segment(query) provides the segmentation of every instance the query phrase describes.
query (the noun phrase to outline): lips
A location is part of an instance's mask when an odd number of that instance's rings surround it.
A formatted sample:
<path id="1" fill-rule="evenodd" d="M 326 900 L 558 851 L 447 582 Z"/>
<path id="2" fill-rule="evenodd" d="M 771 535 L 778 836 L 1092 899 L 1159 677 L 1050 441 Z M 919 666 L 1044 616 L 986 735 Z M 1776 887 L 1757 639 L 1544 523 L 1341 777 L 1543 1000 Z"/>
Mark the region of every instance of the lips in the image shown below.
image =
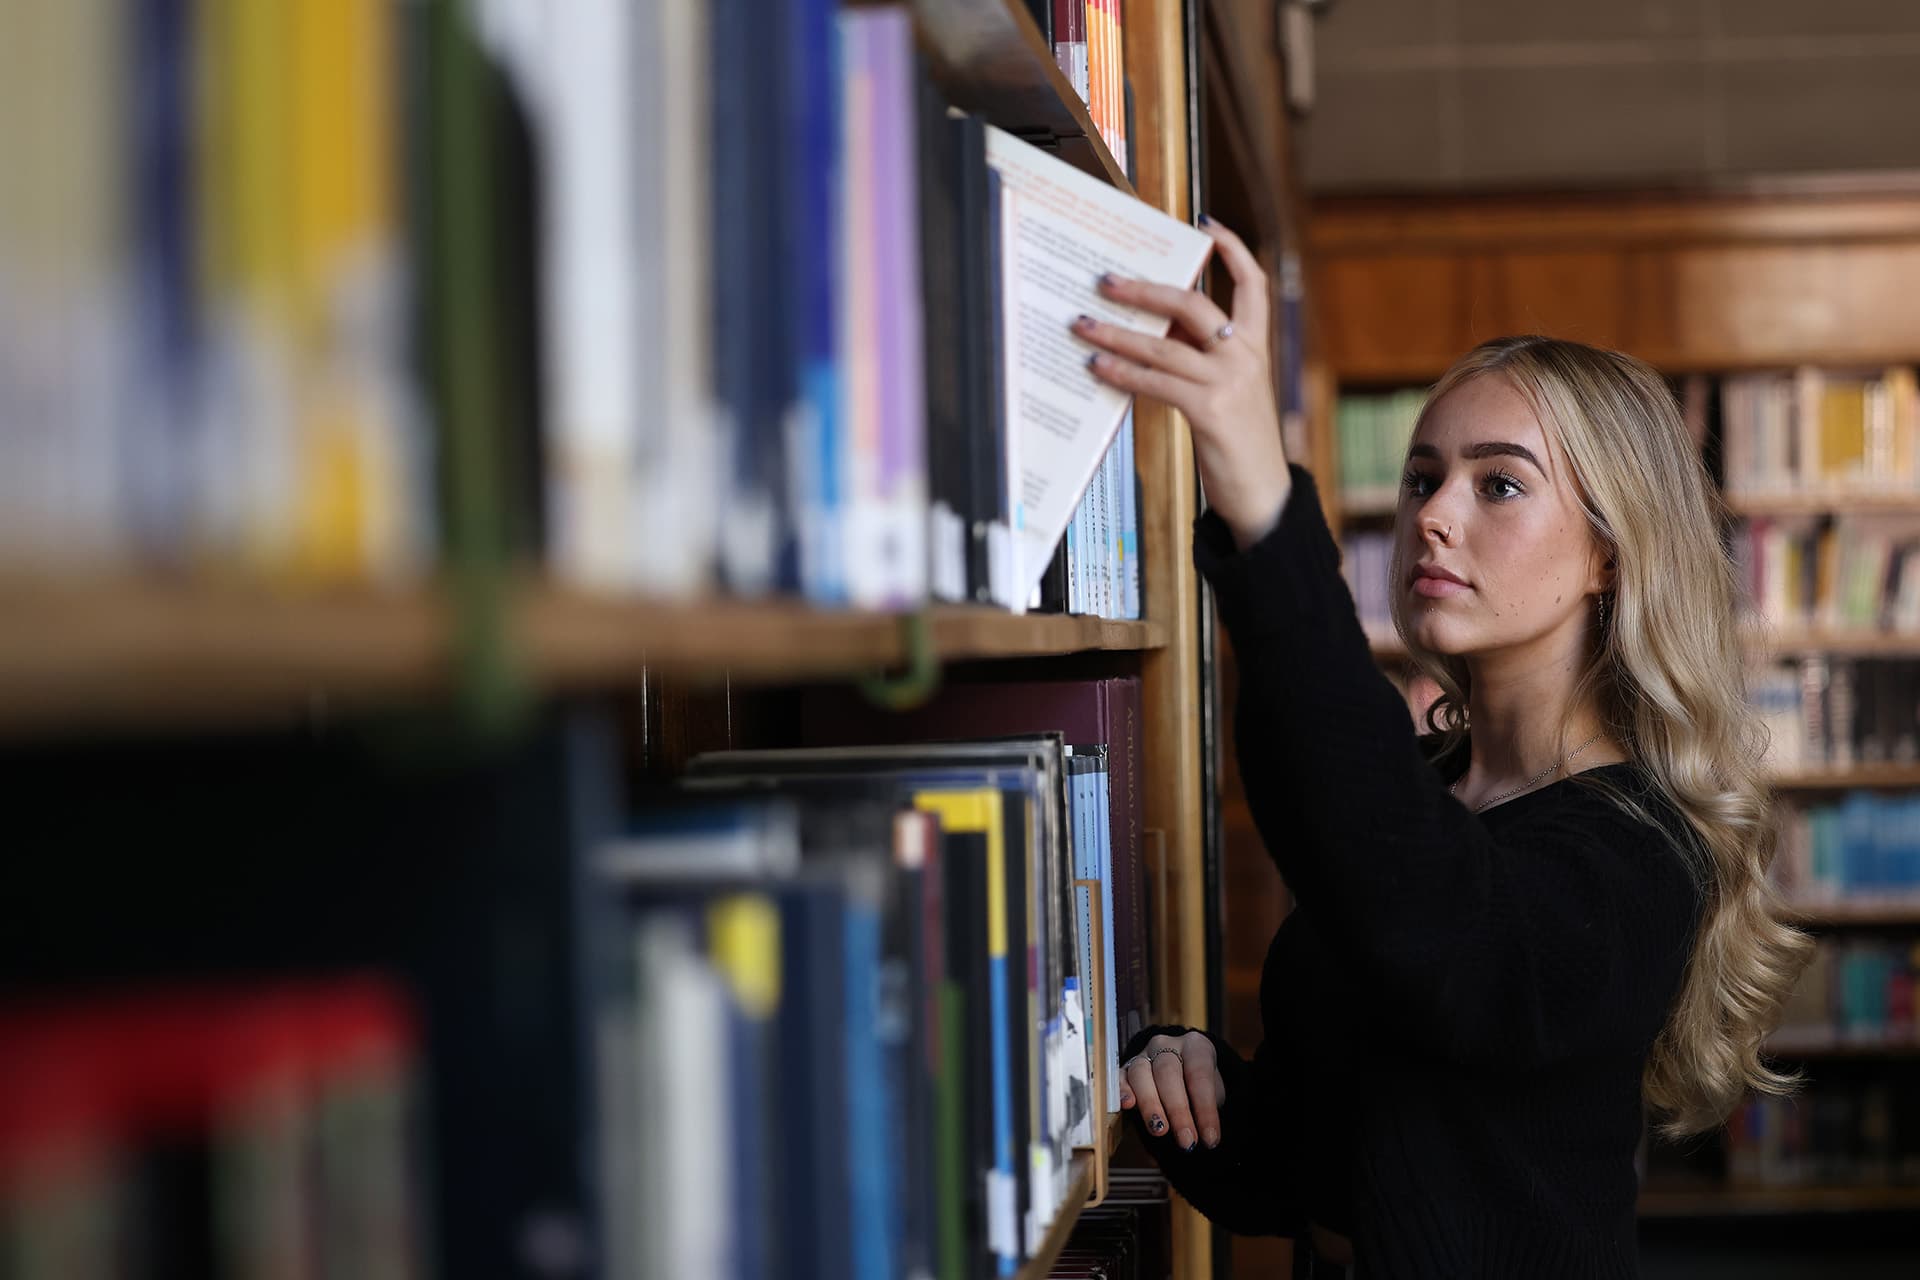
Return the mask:
<path id="1" fill-rule="evenodd" d="M 1412 586 L 1416 593 L 1427 598 L 1444 598 L 1456 595 L 1471 589 L 1464 579 L 1440 566 L 1428 564 L 1417 566 Z"/>

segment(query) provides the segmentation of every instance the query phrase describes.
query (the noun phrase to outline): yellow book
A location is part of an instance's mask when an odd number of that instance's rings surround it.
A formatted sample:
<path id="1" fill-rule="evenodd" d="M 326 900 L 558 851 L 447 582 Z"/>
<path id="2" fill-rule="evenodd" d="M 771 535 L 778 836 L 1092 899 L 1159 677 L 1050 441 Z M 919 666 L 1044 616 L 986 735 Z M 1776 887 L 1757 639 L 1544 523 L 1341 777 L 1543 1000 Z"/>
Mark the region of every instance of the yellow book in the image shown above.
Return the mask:
<path id="1" fill-rule="evenodd" d="M 395 222 L 392 167 L 397 120 L 393 102 L 390 6 L 378 0 L 295 0 L 286 6 L 292 35 L 289 116 L 292 131 L 293 183 L 289 210 L 292 318 L 297 349 L 297 520 L 294 567 L 304 575 L 330 579 L 374 577 L 396 560 L 403 521 L 400 431 L 387 390 L 382 310 L 392 289 Z"/>
<path id="2" fill-rule="evenodd" d="M 1011 1048 L 998 1043 L 1012 993 L 1007 988 L 1009 930 L 1006 911 L 1007 860 L 1003 824 L 1003 796 L 995 789 L 915 792 L 914 808 L 937 815 L 948 833 L 984 835 L 986 847 L 989 992 L 967 991 L 967 1000 L 987 999 L 997 1069 L 992 1086 L 996 1161 L 987 1174 L 988 1237 L 990 1249 L 1008 1264 L 1020 1255 L 1020 1222 L 1025 1206 L 1019 1206 L 1014 1160 L 1026 1160 L 1026 1152 L 1015 1153 L 1009 1072 L 1026 1069 L 1025 1063 L 1006 1061 L 1002 1051 L 1010 1055 Z"/>
<path id="3" fill-rule="evenodd" d="M 1827 483 L 1857 481 L 1864 476 L 1867 453 L 1867 387 L 1856 379 L 1841 382 L 1827 381 L 1820 398 L 1819 445 L 1819 468 L 1821 480 Z"/>
<path id="4" fill-rule="evenodd" d="M 774 901 L 764 894 L 742 893 L 718 899 L 707 911 L 711 957 L 744 1013 L 757 1021 L 771 1018 L 779 1006 L 782 986 L 780 918 Z"/>

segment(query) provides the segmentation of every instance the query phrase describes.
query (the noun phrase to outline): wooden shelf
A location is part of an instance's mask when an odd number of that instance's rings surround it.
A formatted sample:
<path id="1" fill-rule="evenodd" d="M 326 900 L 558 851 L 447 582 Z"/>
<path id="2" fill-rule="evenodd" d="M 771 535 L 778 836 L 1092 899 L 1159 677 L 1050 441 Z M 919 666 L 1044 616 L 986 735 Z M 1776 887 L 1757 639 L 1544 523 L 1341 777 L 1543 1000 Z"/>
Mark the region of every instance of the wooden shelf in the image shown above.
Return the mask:
<path id="1" fill-rule="evenodd" d="M 1095 1186 L 1095 1157 L 1085 1151 L 1074 1154 L 1066 1199 L 1033 1257 L 1023 1264 L 1017 1273 L 1021 1280 L 1044 1280 L 1063 1250 Z M 1115 1114 L 1110 1116 L 1105 1141 L 1108 1156 L 1117 1148 L 1122 1129 L 1122 1116 Z"/>
<path id="2" fill-rule="evenodd" d="M 1831 1029 L 1801 1029 L 1777 1032 L 1765 1041 L 1764 1051 L 1771 1056 L 1798 1059 L 1900 1059 L 1920 1056 L 1920 1041 L 1867 1041 L 1847 1039 Z"/>
<path id="3" fill-rule="evenodd" d="M 1825 491 L 1817 492 L 1773 494 L 1730 494 L 1725 496 L 1725 506 L 1730 513 L 1741 517 L 1844 514 L 1920 514 L 1920 492 Z"/>
<path id="4" fill-rule="evenodd" d="M 1899 926 L 1920 925 L 1920 895 L 1903 897 L 1860 898 L 1827 902 L 1788 902 L 1789 918 L 1796 923 L 1809 926 Z"/>
<path id="5" fill-rule="evenodd" d="M 370 704 L 443 693 L 452 688 L 458 659 L 451 601 L 438 589 L 391 593 L 364 588 L 303 591 L 130 579 L 0 582 L 0 709 L 0 728 L 12 730 L 185 719 L 205 724 L 299 711 L 316 703 Z M 598 598 L 534 583 L 510 595 L 508 636 L 536 685 L 569 688 L 621 685 L 649 670 L 760 681 L 838 678 L 906 663 L 909 645 L 901 618 L 892 615 L 825 611 L 787 602 L 668 604 Z M 942 662 L 1162 648 L 1167 631 L 1162 624 L 1041 615 L 1015 616 L 988 609 L 940 606 L 928 611 L 930 646 Z"/>
<path id="6" fill-rule="evenodd" d="M 1397 513 L 1399 497 L 1398 487 L 1383 487 L 1340 491 L 1337 498 L 1339 513 L 1343 519 L 1364 519 L 1373 520 L 1391 517 Z"/>
<path id="7" fill-rule="evenodd" d="M 1756 655 L 1783 656 L 1809 652 L 1858 657 L 1920 657 L 1920 633 L 1865 630 L 1831 630 L 1790 626 L 1772 627 L 1762 623 L 1748 623 L 1743 630 L 1747 648 Z"/>
<path id="8" fill-rule="evenodd" d="M 1775 790 L 1794 791 L 1863 788 L 1920 788 L 1920 763 L 1886 763 L 1882 764 L 1857 764 L 1844 768 L 1811 767 L 1776 770 L 1769 775 L 1769 783 Z"/>
<path id="9" fill-rule="evenodd" d="M 1920 1188 L 1912 1187 L 1748 1187 L 1654 1188 L 1642 1190 L 1637 1204 L 1641 1217 L 1702 1217 L 1789 1214 L 1820 1214 L 1883 1211 L 1920 1212 Z"/>
<path id="10" fill-rule="evenodd" d="M 998 127 L 1043 143 L 1071 164 L 1126 191 L 1134 191 L 1124 171 L 1102 141 L 1085 105 L 1054 61 L 1054 55 L 1021 0 L 914 0 L 914 11 L 933 73 L 955 106 L 977 114 Z"/>

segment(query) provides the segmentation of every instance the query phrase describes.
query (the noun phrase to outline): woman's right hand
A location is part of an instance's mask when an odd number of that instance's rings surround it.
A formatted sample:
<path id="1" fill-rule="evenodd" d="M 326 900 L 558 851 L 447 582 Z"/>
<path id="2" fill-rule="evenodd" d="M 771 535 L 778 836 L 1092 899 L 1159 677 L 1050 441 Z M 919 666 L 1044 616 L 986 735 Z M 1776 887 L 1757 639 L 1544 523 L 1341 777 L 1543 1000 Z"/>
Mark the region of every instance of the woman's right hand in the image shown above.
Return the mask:
<path id="1" fill-rule="evenodd" d="M 1181 1149 L 1191 1151 L 1198 1140 L 1213 1149 L 1220 1141 L 1219 1109 L 1225 1102 L 1225 1088 L 1212 1041 L 1201 1031 L 1188 1031 L 1179 1036 L 1155 1035 L 1137 1055 L 1122 1064 L 1121 1109 L 1137 1108 L 1149 1132 L 1160 1137 L 1171 1131 Z"/>

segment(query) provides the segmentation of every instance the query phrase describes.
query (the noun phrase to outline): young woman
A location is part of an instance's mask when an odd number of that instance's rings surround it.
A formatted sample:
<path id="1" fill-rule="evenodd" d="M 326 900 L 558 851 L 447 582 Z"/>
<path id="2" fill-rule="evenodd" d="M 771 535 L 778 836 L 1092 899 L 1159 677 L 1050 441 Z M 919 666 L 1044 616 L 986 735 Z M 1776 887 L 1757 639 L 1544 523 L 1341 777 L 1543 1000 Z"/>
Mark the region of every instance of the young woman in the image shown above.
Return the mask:
<path id="1" fill-rule="evenodd" d="M 1237 752 L 1254 818 L 1297 903 L 1269 950 L 1260 993 L 1266 1038 L 1249 1061 L 1205 1030 L 1151 1027 L 1125 1049 L 1123 1098 L 1176 1189 L 1230 1231 L 1296 1237 L 1296 1273 L 1380 1276 L 1621 1277 L 1636 1274 L 1634 1155 L 1649 1108 L 1673 1135 L 1714 1127 L 1747 1089 L 1786 1090 L 1758 1054 L 1811 944 L 1780 921 L 1766 875 L 1773 849 L 1753 721 L 1743 697 L 1732 590 L 1704 471 L 1664 382 L 1647 366 L 1622 354 L 1536 337 L 1496 340 L 1469 353 L 1436 384 L 1413 434 L 1395 526 L 1392 614 L 1411 655 L 1442 690 L 1417 738 L 1404 700 L 1374 666 L 1310 477 L 1283 457 L 1268 360 L 1266 279 L 1239 239 L 1209 225 L 1236 285 L 1232 318 L 1200 293 L 1107 279 L 1106 296 L 1174 319 L 1174 336 L 1156 340 L 1083 320 L 1074 325 L 1102 381 L 1173 405 L 1187 416 L 1210 508 L 1195 525 L 1195 552 L 1238 656 Z"/>

